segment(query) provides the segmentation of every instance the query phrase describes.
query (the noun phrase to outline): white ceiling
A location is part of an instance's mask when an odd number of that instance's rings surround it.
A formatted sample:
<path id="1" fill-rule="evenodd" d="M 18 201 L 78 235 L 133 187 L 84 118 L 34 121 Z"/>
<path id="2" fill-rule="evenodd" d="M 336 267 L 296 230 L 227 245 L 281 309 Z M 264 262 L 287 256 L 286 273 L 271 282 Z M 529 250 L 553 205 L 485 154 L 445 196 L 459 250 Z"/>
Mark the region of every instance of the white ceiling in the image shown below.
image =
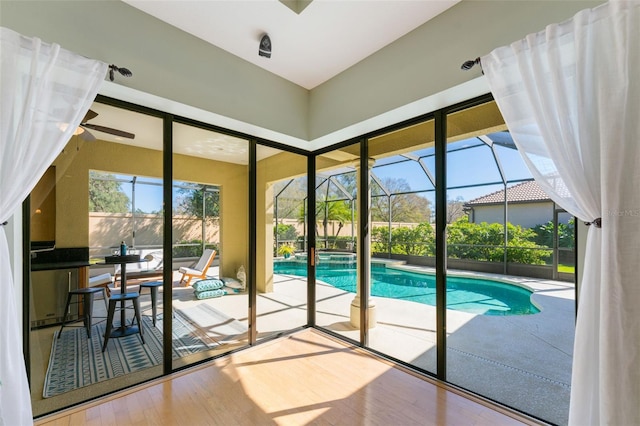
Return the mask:
<path id="1" fill-rule="evenodd" d="M 299 15 L 279 0 L 122 0 L 127 3 L 167 23 L 210 43 L 307 89 L 311 89 L 333 77 L 456 4 L 461 0 L 313 0 Z M 263 33 L 268 33 L 272 43 L 272 57 L 266 58 L 258 55 L 259 41 Z M 289 5 L 309 2 L 294 0 L 286 0 Z"/>
<path id="2" fill-rule="evenodd" d="M 308 4 L 299 15 L 278 0 L 121 0 L 147 13 L 305 88 L 310 89 L 338 74 L 456 4 L 459 0 L 284 0 L 290 5 Z M 135 139 L 125 139 L 94 130 L 89 131 L 99 139 L 153 149 L 162 150 L 162 125 L 160 119 L 94 102 L 92 109 L 100 114 L 89 123 L 123 130 L 136 134 Z M 247 142 L 240 139 L 188 126 L 176 125 L 174 129 L 173 150 L 177 153 L 247 165 Z M 271 59 L 258 56 L 259 41 L 263 33 L 268 33 L 273 45 Z M 274 154 L 279 151 L 261 146 L 258 155 L 258 160 Z M 338 138 L 346 139 L 348 135 L 333 135 Z M 105 93 L 109 96 L 120 98 L 117 94 Z M 207 122 L 203 117 L 191 117 Z M 179 115 L 190 116 L 181 111 Z M 255 134 L 255 130 L 244 133 Z"/>
<path id="3" fill-rule="evenodd" d="M 134 140 L 91 129 L 85 129 L 97 139 L 161 151 L 163 150 L 163 124 L 160 118 L 147 115 L 95 102 L 90 108 L 99 115 L 87 122 L 90 124 L 95 124 L 135 134 Z M 176 123 L 173 128 L 173 153 L 244 165 L 248 164 L 248 154 L 249 144 L 247 140 L 187 125 Z M 257 161 L 273 155 L 281 151 L 261 145 L 257 152 Z"/>

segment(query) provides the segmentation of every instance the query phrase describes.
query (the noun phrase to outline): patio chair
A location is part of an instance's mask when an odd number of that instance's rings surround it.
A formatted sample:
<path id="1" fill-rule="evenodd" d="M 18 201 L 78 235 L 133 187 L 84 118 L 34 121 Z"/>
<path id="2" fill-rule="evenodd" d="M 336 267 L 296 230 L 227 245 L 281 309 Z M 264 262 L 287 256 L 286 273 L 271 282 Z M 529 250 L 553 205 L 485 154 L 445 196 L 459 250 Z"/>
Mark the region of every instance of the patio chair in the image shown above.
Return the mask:
<path id="1" fill-rule="evenodd" d="M 96 276 L 89 277 L 89 282 L 88 287 L 103 287 L 106 293 L 104 295 L 106 305 L 107 300 L 111 293 L 111 288 L 108 286 L 114 282 L 112 275 L 109 273 L 104 273 Z"/>
<path id="2" fill-rule="evenodd" d="M 196 265 L 192 268 L 184 267 L 180 267 L 179 271 L 182 275 L 180 282 L 181 285 L 187 276 L 188 278 L 184 286 L 188 286 L 192 278 L 196 278 L 205 279 L 207 276 L 207 271 L 214 259 L 216 254 L 216 251 L 212 249 L 206 249 L 203 253 Z"/>

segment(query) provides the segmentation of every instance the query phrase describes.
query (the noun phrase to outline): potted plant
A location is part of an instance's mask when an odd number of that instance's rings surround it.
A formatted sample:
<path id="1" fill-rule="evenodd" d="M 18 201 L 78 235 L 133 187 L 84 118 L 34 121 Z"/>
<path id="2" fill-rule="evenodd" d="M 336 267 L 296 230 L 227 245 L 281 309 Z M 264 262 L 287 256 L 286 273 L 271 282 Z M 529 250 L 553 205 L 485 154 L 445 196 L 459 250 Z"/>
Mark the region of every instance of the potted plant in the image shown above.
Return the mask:
<path id="1" fill-rule="evenodd" d="M 278 255 L 282 256 L 286 259 L 287 259 L 295 252 L 295 248 L 293 246 L 285 244 L 285 245 L 280 246 L 278 249 Z"/>

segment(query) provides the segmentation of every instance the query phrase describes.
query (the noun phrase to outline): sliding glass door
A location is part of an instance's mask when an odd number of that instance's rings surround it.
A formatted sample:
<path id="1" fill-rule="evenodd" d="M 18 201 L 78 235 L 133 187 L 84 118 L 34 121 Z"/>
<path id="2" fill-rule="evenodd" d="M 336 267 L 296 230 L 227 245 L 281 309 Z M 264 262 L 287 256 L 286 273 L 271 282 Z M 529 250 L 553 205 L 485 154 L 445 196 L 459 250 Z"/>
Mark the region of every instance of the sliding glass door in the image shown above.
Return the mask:
<path id="1" fill-rule="evenodd" d="M 150 255 L 161 249 L 163 240 L 162 197 L 163 162 L 162 121 L 159 117 L 123 109 L 118 106 L 95 102 L 83 122 L 102 127 L 81 126 L 42 178 L 30 196 L 31 273 L 29 298 L 30 372 L 33 411 L 36 416 L 65 407 L 162 374 L 163 332 L 152 324 L 150 295 L 131 297 L 124 302 L 116 302 L 121 293 L 138 294 L 140 282 L 156 273 L 156 268 L 161 267 L 162 260 Z M 128 260 L 116 259 L 123 245 L 127 246 Z M 112 332 L 107 332 L 108 309 L 113 309 Z M 136 318 L 134 307 L 137 303 L 141 311 L 140 324 Z M 112 299 L 103 298 L 107 288 Z M 120 312 L 123 303 L 127 309 Z"/>
<path id="2" fill-rule="evenodd" d="M 247 243 L 249 238 L 248 199 L 249 176 L 248 178 L 249 140 L 215 131 L 189 123 L 173 123 L 172 130 L 173 153 L 172 158 L 173 177 L 172 204 L 172 284 L 172 365 L 177 368 L 229 351 L 248 343 L 248 304 L 246 276 L 249 267 Z"/>
<path id="3" fill-rule="evenodd" d="M 316 158 L 315 195 L 315 207 L 309 206 L 309 214 L 315 214 L 314 228 L 309 231 L 315 233 L 316 245 L 314 260 L 316 274 L 315 297 L 315 319 L 318 326 L 355 341 L 360 341 L 360 316 L 361 290 L 358 285 L 361 272 L 358 266 L 359 253 L 358 212 L 360 168 L 360 143 L 319 154 Z"/>
<path id="4" fill-rule="evenodd" d="M 282 334 L 294 328 L 307 325 L 307 239 L 309 230 L 306 225 L 307 208 L 307 157 L 305 156 L 262 145 L 257 145 L 256 184 L 256 236 L 257 240 L 256 261 L 256 336 L 258 340 Z"/>
<path id="5" fill-rule="evenodd" d="M 436 373 L 436 335 L 435 236 L 434 224 L 435 206 L 434 119 L 428 119 L 419 123 L 401 128 L 369 139 L 368 151 L 372 164 L 370 172 L 372 256 L 371 261 L 371 306 L 375 306 L 376 327 L 369 332 L 369 347 L 426 371 Z"/>
<path id="6" fill-rule="evenodd" d="M 573 274 L 558 275 L 558 268 L 572 272 L 573 257 L 564 255 L 571 250 L 573 234 L 569 215 L 557 212 L 554 204 L 537 185 L 525 166 L 494 102 L 489 102 L 453 112 L 447 116 L 446 164 L 447 168 L 447 273 L 446 287 L 447 309 L 446 380 L 489 398 L 555 424 L 567 424 L 575 314 L 575 290 Z M 557 247 L 563 235 L 562 247 Z"/>

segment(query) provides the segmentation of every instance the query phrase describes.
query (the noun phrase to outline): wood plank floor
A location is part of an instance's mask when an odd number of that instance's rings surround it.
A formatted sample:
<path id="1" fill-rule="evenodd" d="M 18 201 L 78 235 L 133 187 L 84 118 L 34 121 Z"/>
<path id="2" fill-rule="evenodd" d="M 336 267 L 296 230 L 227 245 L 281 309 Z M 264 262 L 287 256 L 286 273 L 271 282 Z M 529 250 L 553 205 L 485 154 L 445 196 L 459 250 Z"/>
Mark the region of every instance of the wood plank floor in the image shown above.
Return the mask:
<path id="1" fill-rule="evenodd" d="M 491 425 L 538 424 L 502 409 L 494 410 L 479 399 L 469 398 L 458 392 L 403 370 L 314 330 L 309 329 L 216 360 L 206 364 L 37 420 L 36 425 L 246 425 Z"/>

